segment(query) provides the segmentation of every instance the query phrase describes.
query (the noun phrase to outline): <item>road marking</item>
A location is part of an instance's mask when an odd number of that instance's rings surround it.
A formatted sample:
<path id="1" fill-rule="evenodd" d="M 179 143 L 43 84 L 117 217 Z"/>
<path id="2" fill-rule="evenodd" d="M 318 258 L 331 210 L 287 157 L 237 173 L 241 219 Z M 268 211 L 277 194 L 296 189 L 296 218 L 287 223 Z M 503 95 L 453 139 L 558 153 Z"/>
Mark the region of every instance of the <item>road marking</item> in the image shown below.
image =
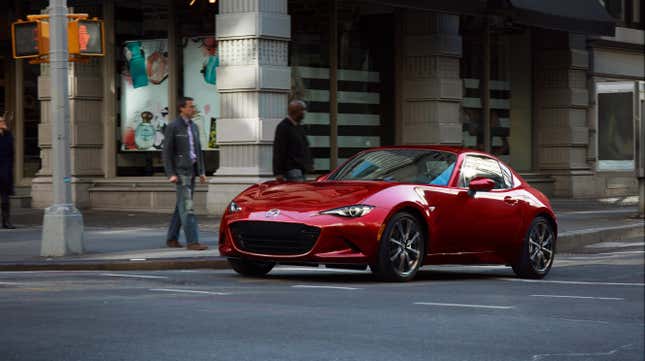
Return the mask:
<path id="1" fill-rule="evenodd" d="M 586 322 L 595 323 L 606 324 L 610 324 L 610 322 L 606 321 L 592 320 L 578 319 L 560 318 L 556 317 L 555 319 L 573 322 Z"/>
<path id="2" fill-rule="evenodd" d="M 502 306 L 488 305 L 466 304 L 441 303 L 429 302 L 416 302 L 413 304 L 417 305 L 440 306 L 452 307 L 473 308 L 496 309 L 502 310 L 513 309 L 515 306 Z"/>
<path id="3" fill-rule="evenodd" d="M 156 276 L 146 275 L 126 274 L 105 273 L 101 273 L 100 275 L 102 276 L 109 277 L 117 277 L 130 278 L 151 279 L 168 279 L 168 277 L 164 276 Z"/>
<path id="4" fill-rule="evenodd" d="M 597 243 L 585 246 L 585 248 L 619 248 L 634 247 L 638 246 L 640 247 L 645 246 L 645 242 L 601 242 Z"/>
<path id="5" fill-rule="evenodd" d="M 533 355 L 531 361 L 537 361 L 545 359 L 558 359 L 563 356 L 567 358 L 576 357 L 583 357 L 587 358 L 588 357 L 607 356 L 611 356 L 617 353 L 622 350 L 630 349 L 632 346 L 632 344 L 628 344 L 619 347 L 608 352 L 581 353 L 563 353 L 545 354 L 541 354 Z"/>
<path id="6" fill-rule="evenodd" d="M 360 290 L 361 288 L 348 287 L 340 286 L 334 286 L 314 285 L 293 285 L 292 288 L 300 288 L 321 289 L 329 289 L 350 290 Z"/>
<path id="7" fill-rule="evenodd" d="M 10 282 L 0 282 L 0 285 L 6 285 L 11 286 L 16 285 L 20 285 L 20 283 Z"/>
<path id="8" fill-rule="evenodd" d="M 554 298 L 560 298 L 581 299 L 588 299 L 607 300 L 624 300 L 624 298 L 602 297 L 581 296 L 561 295 L 547 295 L 535 294 L 529 296 L 533 297 L 537 297 Z"/>
<path id="9" fill-rule="evenodd" d="M 130 261 L 145 261 L 148 259 L 144 258 L 131 258 Z"/>
<path id="10" fill-rule="evenodd" d="M 498 277 L 497 280 L 509 281 L 514 282 L 542 283 L 564 284 L 581 285 L 591 285 L 614 286 L 636 286 L 641 287 L 645 286 L 645 283 L 634 283 L 612 282 L 601 282 L 579 281 L 570 281 L 548 280 L 520 279 L 514 278 L 508 278 Z"/>
<path id="11" fill-rule="evenodd" d="M 169 289 L 158 288 L 154 289 L 149 289 L 149 291 L 158 292 L 182 293 L 198 294 L 219 295 L 231 295 L 231 293 L 221 292 L 200 291 L 196 290 L 174 289 Z"/>

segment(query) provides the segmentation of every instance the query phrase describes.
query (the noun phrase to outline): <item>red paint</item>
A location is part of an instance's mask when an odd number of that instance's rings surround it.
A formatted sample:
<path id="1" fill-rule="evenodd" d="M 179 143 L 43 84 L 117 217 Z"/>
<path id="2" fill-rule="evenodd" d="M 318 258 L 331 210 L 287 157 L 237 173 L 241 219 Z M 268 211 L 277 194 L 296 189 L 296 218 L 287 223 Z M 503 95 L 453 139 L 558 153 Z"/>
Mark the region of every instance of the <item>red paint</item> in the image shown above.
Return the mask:
<path id="1" fill-rule="evenodd" d="M 468 154 L 483 155 L 499 161 L 494 156 L 481 152 L 463 148 L 439 146 L 380 147 L 380 149 L 404 148 L 440 150 L 454 153 L 458 155 L 455 169 L 447 187 L 421 184 L 406 184 L 377 181 L 328 181 L 328 176 L 320 177 L 315 181 L 304 183 L 288 183 L 272 181 L 250 187 L 234 199 L 243 211 L 232 214 L 227 210 L 221 221 L 219 251 L 224 256 L 243 257 L 279 261 L 326 263 L 344 263 L 369 264 L 375 262 L 379 245 L 379 230 L 393 214 L 403 209 L 412 210 L 421 217 L 428 229 L 424 264 L 457 263 L 495 263 L 506 264 L 516 259 L 531 221 L 540 213 L 554 220 L 554 231 L 557 232 L 556 218 L 546 197 L 528 184 L 511 168 L 515 181 L 511 189 L 491 189 L 490 179 L 473 179 L 470 189 L 457 187 L 462 160 Z M 245 220 L 296 223 L 320 228 L 321 232 L 312 249 L 305 254 L 273 255 L 243 251 L 232 237 L 229 227 L 232 223 Z M 356 218 L 346 218 L 330 215 L 320 215 L 321 211 L 358 204 L 375 206 L 369 214 Z M 267 217 L 268 210 L 280 210 L 278 215 Z"/>

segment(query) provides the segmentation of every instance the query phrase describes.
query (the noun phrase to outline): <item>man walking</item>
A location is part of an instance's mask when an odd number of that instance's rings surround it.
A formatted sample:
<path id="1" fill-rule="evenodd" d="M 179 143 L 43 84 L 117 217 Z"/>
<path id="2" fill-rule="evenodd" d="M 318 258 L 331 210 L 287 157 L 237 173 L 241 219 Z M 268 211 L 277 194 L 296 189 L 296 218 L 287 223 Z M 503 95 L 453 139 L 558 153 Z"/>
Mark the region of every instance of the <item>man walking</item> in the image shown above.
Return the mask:
<path id="1" fill-rule="evenodd" d="M 186 248 L 190 250 L 206 250 L 208 247 L 199 243 L 199 230 L 193 207 L 193 200 L 195 184 L 195 177 L 199 176 L 201 184 L 206 182 L 204 161 L 200 141 L 199 130 L 192 120 L 195 110 L 192 97 L 181 97 L 178 103 L 180 116 L 166 126 L 163 151 L 163 160 L 166 174 L 170 182 L 176 184 L 176 207 L 167 234 L 167 246 L 173 248 L 183 247 L 178 241 L 180 228 L 183 224 L 187 244 Z"/>
<path id="2" fill-rule="evenodd" d="M 0 116 L 0 201 L 2 217 L 2 228 L 9 229 L 15 229 L 10 220 L 10 205 L 9 196 L 14 193 L 13 178 L 14 150 L 13 137 L 8 128 L 5 118 Z"/>
<path id="3" fill-rule="evenodd" d="M 276 128 L 273 150 L 273 170 L 277 180 L 284 181 L 302 182 L 305 181 L 305 174 L 313 169 L 313 164 L 309 144 L 301 124 L 305 116 L 306 108 L 306 104 L 300 100 L 292 100 L 288 106 L 288 115 Z"/>

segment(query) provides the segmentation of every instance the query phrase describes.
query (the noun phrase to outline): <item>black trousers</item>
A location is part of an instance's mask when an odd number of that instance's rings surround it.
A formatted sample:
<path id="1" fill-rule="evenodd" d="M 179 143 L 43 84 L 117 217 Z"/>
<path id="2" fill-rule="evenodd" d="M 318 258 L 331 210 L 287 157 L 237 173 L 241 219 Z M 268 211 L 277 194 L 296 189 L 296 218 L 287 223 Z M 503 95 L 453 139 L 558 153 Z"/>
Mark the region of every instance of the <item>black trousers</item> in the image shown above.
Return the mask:
<path id="1" fill-rule="evenodd" d="M 9 207 L 9 196 L 10 196 L 9 192 L 0 191 L 0 201 L 3 210 Z"/>

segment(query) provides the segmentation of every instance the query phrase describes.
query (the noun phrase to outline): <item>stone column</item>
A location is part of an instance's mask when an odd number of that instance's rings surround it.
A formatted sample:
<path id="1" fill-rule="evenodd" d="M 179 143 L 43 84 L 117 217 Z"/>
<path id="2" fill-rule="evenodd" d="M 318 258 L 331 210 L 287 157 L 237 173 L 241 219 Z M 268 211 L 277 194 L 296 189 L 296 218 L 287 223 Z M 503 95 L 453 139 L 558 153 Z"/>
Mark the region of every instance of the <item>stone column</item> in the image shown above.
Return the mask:
<path id="1" fill-rule="evenodd" d="M 220 149 L 220 167 L 208 184 L 207 207 L 210 214 L 221 215 L 231 200 L 246 187 L 272 178 L 272 143 L 276 126 L 286 114 L 291 79 L 288 64 L 288 43 L 290 39 L 290 18 L 287 14 L 287 0 L 220 0 L 220 13 L 215 20 L 219 45 L 220 65 L 217 70 L 218 90 L 220 96 L 221 116 L 217 123 L 217 139 Z"/>
<path id="2" fill-rule="evenodd" d="M 400 134 L 398 138 L 403 144 L 462 144 L 461 102 L 463 98 L 462 83 L 460 76 L 460 59 L 462 55 L 462 41 L 459 32 L 459 16 L 425 12 L 406 11 L 402 14 L 402 49 L 403 53 L 399 73 L 402 77 L 401 92 L 400 98 L 402 122 L 399 128 Z"/>
<path id="3" fill-rule="evenodd" d="M 534 130 L 536 134 L 537 170 L 552 175 L 555 180 L 553 194 L 557 197 L 579 197 L 594 196 L 593 173 L 587 157 L 589 142 L 589 130 L 587 116 L 589 101 L 587 82 L 587 74 L 589 67 L 589 55 L 585 48 L 585 36 L 556 31 L 536 30 L 534 38 L 534 93 L 535 119 Z"/>
<path id="4" fill-rule="evenodd" d="M 86 63 L 71 63 L 69 71 L 70 126 L 71 170 L 72 200 L 75 207 L 81 209 L 90 207 L 89 189 L 92 183 L 91 177 L 104 177 L 102 149 L 103 145 L 103 125 L 102 121 L 103 109 L 102 102 L 103 96 L 101 60 L 93 59 Z M 41 108 L 41 123 L 39 127 L 39 144 L 41 151 L 42 167 L 37 174 L 32 183 L 32 207 L 37 208 L 44 208 L 50 206 L 52 202 L 52 172 L 50 160 L 51 148 L 51 125 L 49 117 L 50 95 L 49 65 L 42 65 L 38 83 L 38 91 Z"/>

